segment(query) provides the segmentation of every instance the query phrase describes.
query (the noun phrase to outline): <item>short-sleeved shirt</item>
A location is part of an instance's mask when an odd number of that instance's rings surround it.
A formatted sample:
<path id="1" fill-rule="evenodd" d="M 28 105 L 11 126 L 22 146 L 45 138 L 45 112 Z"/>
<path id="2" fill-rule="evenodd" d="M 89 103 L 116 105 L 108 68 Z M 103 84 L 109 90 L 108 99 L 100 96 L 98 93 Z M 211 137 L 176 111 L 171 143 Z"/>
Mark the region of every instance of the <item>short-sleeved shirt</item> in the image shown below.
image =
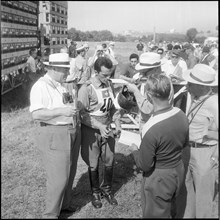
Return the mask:
<path id="1" fill-rule="evenodd" d="M 37 68 L 36 67 L 36 60 L 31 56 L 30 56 L 27 61 L 27 63 L 29 66 L 31 71 L 35 73 L 36 73 Z"/>
<path id="2" fill-rule="evenodd" d="M 82 84 L 86 82 L 90 77 L 90 72 L 88 68 L 87 61 L 85 58 L 79 55 L 75 58 L 75 72 L 74 70 L 76 77 L 77 79 L 78 77 L 78 84 Z"/>
<path id="3" fill-rule="evenodd" d="M 121 73 L 121 75 L 123 75 L 127 77 L 132 78 L 138 71 L 129 63 L 125 64 L 122 68 Z"/>
<path id="4" fill-rule="evenodd" d="M 106 97 L 106 101 L 108 101 L 111 96 L 111 92 L 115 96 L 113 89 L 113 86 L 110 80 L 108 86 L 100 81 L 97 76 L 90 78 L 90 82 L 81 86 L 78 92 L 78 98 L 79 108 L 83 110 L 82 113 L 82 123 L 87 125 L 91 127 L 95 127 L 93 120 L 92 121 L 93 118 L 97 120 L 103 124 L 110 124 L 112 120 L 111 114 L 112 115 L 115 113 L 111 113 L 111 111 L 116 112 L 115 106 L 110 103 L 109 102 L 109 106 L 107 106 L 109 114 L 104 114 L 101 116 L 96 115 L 91 113 L 97 112 L 101 112 L 98 110 L 102 109 L 102 103 L 100 103 L 100 99 L 97 94 L 97 90 L 96 92 L 95 89 L 100 90 L 102 94 L 103 95 L 103 99 L 105 99 L 105 95 Z M 107 95 L 107 97 L 106 94 L 106 90 L 102 92 L 101 90 L 106 88 L 110 89 Z"/>
<path id="5" fill-rule="evenodd" d="M 198 108 L 194 109 L 190 114 L 190 110 L 188 116 L 189 121 L 190 121 L 194 115 L 194 117 L 189 127 L 189 140 L 194 142 L 199 143 L 210 145 L 214 145 L 219 142 L 217 140 L 207 139 L 204 143 L 203 137 L 207 134 L 209 129 L 214 131 L 218 131 L 218 95 L 216 94 L 210 97 L 202 104 L 201 108 L 197 111 Z M 194 101 L 192 104 L 191 109 L 198 103 L 204 98 L 198 98 L 200 99 Z"/>
<path id="6" fill-rule="evenodd" d="M 164 64 L 161 66 L 162 71 L 166 73 L 165 74 L 169 77 L 172 74 L 179 76 L 179 77 L 183 75 L 181 74 L 187 70 L 187 65 L 185 61 L 180 59 L 177 65 L 175 66 L 173 65 L 171 60 L 169 60 Z M 177 69 L 178 67 L 178 71 L 176 71 Z"/>
<path id="7" fill-rule="evenodd" d="M 66 88 L 64 87 L 59 83 L 54 80 L 47 74 L 46 74 L 38 80 L 33 86 L 31 90 L 30 97 L 30 106 L 29 111 L 32 112 L 42 109 L 47 109 L 51 110 L 55 108 L 65 108 L 67 105 L 63 103 L 63 93 L 67 92 Z M 45 123 L 56 125 L 67 124 L 71 124 L 73 120 L 72 121 L 72 117 L 60 116 L 55 118 L 45 121 Z"/>

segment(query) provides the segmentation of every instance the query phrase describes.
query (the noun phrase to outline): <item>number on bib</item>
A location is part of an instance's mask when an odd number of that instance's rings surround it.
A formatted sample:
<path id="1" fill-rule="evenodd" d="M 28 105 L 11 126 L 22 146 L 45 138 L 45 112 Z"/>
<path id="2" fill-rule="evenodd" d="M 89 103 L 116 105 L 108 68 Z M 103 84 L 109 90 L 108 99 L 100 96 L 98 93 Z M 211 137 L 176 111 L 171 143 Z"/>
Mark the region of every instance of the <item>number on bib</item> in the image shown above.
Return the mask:
<path id="1" fill-rule="evenodd" d="M 111 98 L 107 98 L 109 99 L 104 99 L 104 103 L 100 109 L 100 111 L 104 112 L 103 113 L 107 111 L 109 111 L 113 104 L 113 102 Z"/>

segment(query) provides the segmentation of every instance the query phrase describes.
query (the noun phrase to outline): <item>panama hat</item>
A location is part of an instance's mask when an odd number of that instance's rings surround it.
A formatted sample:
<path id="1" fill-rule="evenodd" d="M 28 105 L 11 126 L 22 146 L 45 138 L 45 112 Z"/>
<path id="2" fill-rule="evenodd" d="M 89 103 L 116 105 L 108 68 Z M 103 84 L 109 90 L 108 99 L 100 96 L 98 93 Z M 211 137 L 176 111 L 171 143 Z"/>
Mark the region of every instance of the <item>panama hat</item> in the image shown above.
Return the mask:
<path id="1" fill-rule="evenodd" d="M 84 43 L 83 47 L 84 45 L 84 48 L 88 48 L 89 47 L 88 43 Z"/>
<path id="2" fill-rule="evenodd" d="M 196 64 L 193 68 L 184 72 L 182 76 L 184 80 L 189 82 L 192 83 L 200 85 L 211 86 L 216 86 L 218 85 L 218 81 L 217 74 L 215 70 L 209 66 L 205 64 Z"/>
<path id="3" fill-rule="evenodd" d="M 70 66 L 69 55 L 66 53 L 53 53 L 55 54 L 50 54 L 49 57 L 49 62 L 43 62 L 45 65 L 50 66 L 62 67 L 66 67 L 70 68 Z"/>
<path id="4" fill-rule="evenodd" d="M 82 45 L 78 47 L 77 46 L 76 51 L 81 51 L 85 49 L 85 47 L 86 46 Z"/>
<path id="5" fill-rule="evenodd" d="M 161 66 L 162 64 L 160 55 L 156 53 L 152 52 L 147 52 L 142 54 L 141 54 L 139 59 L 139 63 L 135 66 L 135 69 L 138 70 L 147 69 Z"/>

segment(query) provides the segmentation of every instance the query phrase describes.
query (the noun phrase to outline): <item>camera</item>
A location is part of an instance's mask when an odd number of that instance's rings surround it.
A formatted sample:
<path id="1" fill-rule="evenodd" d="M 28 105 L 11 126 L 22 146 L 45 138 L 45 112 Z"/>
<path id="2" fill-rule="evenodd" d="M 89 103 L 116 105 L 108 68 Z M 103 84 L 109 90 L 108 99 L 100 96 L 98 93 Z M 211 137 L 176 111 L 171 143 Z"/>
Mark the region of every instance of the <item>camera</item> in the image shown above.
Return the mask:
<path id="1" fill-rule="evenodd" d="M 69 103 L 73 103 L 73 99 L 71 95 L 70 96 L 69 92 L 64 93 L 62 95 L 63 103 L 65 104 Z"/>

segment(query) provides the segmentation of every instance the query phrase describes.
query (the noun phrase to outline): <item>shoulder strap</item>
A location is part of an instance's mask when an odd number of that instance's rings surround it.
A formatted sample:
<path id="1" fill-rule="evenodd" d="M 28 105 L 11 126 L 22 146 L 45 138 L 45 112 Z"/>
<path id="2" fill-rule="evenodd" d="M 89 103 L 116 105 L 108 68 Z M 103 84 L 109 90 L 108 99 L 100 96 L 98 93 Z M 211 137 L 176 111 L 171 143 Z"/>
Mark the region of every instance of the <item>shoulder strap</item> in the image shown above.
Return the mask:
<path id="1" fill-rule="evenodd" d="M 199 107 L 196 111 L 195 113 L 189 122 L 189 126 L 190 125 L 195 116 L 206 100 L 212 96 L 214 95 L 212 94 L 206 97 L 200 102 L 195 106 L 194 107 L 194 108 L 189 111 L 187 115 L 187 117 L 198 107 Z"/>

